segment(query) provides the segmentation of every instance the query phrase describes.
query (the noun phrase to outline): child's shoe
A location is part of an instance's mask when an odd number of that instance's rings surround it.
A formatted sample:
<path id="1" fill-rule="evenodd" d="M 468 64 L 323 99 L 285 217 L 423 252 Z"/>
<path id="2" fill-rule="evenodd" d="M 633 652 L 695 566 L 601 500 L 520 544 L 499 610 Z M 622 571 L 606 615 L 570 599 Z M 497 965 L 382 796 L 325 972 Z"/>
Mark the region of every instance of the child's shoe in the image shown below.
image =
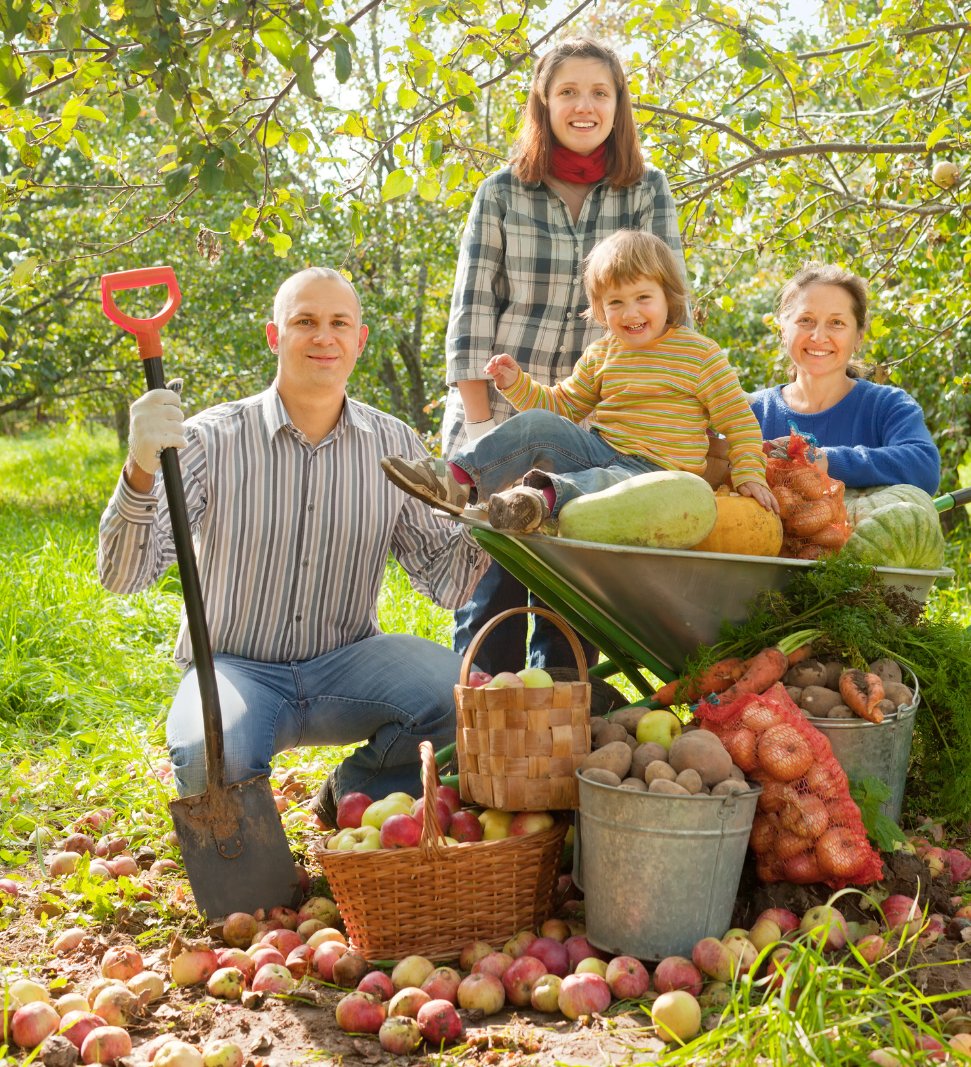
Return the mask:
<path id="1" fill-rule="evenodd" d="M 460 483 L 452 473 L 447 462 L 440 458 L 433 457 L 411 460 L 396 456 L 388 456 L 381 459 L 381 466 L 387 477 L 399 488 L 433 506 L 457 515 L 462 514 L 469 500 L 471 485 Z"/>
<path id="2" fill-rule="evenodd" d="M 490 496 L 488 503 L 488 517 L 491 526 L 496 529 L 522 533 L 536 532 L 550 516 L 550 510 L 544 493 L 539 489 L 528 486 L 518 486 Z"/>

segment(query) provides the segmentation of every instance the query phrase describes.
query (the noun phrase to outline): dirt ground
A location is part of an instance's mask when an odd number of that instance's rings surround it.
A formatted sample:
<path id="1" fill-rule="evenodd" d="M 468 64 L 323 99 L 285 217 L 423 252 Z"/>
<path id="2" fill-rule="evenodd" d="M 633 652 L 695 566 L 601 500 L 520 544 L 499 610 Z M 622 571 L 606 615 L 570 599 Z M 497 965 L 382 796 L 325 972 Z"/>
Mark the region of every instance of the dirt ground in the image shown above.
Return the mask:
<path id="1" fill-rule="evenodd" d="M 302 1064 L 376 1065 L 403 1062 L 442 1064 L 435 1053 L 396 1058 L 383 1051 L 375 1038 L 346 1035 L 335 1025 L 334 1008 L 343 992 L 307 980 L 287 999 L 255 998 L 247 1005 L 216 1000 L 197 989 L 173 989 L 146 1009 L 143 1019 L 130 1029 L 135 1052 L 123 1065 L 144 1064 L 154 1038 L 169 1033 L 200 1046 L 216 1038 L 230 1038 L 244 1049 L 249 1067 L 295 1067 Z M 466 1029 L 465 1044 L 452 1051 L 471 1067 L 551 1067 L 601 1067 L 650 1062 L 664 1046 L 653 1036 L 648 1015 L 640 1008 L 574 1021 L 525 1011 L 482 1019 L 462 1011 Z M 3 912 L 10 924 L 0 934 L 0 967 L 9 974 L 26 972 L 62 992 L 88 989 L 99 975 L 98 964 L 105 950 L 112 945 L 137 943 L 159 918 L 152 910 L 118 911 L 68 956 L 52 957 L 40 912 L 51 908 L 33 888 Z M 971 942 L 963 942 L 958 938 L 945 937 L 922 950 L 921 959 L 932 965 L 918 973 L 927 993 L 956 992 L 969 993 L 955 1005 L 971 1013 Z M 746 867 L 736 905 L 734 924 L 745 927 L 764 906 L 784 906 L 798 912 L 827 899 L 826 887 L 760 884 Z M 951 885 L 931 878 L 922 859 L 900 852 L 891 858 L 884 890 L 911 894 L 921 886 L 921 902 L 944 914 L 952 914 Z M 167 976 L 166 949 L 144 950 L 146 966 Z M 840 902 L 848 920 L 859 920 L 867 917 L 850 895 Z M 185 887 L 176 878 L 168 882 L 169 905 L 184 897 Z M 52 1066 L 69 1067 L 73 1061 L 52 1056 L 39 1060 Z M 59 928 L 71 924 L 69 913 L 58 918 Z"/>

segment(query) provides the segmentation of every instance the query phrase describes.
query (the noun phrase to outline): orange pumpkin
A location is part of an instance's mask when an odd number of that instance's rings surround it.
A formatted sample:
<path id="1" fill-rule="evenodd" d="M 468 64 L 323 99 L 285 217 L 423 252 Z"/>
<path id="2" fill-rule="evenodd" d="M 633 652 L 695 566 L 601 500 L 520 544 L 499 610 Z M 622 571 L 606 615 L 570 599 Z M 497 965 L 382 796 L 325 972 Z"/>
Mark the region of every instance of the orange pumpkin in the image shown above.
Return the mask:
<path id="1" fill-rule="evenodd" d="M 719 490 L 715 496 L 717 513 L 715 524 L 710 533 L 700 542 L 693 546 L 692 550 L 730 554 L 762 556 L 779 556 L 783 541 L 783 528 L 779 516 L 767 510 L 752 498 Z"/>

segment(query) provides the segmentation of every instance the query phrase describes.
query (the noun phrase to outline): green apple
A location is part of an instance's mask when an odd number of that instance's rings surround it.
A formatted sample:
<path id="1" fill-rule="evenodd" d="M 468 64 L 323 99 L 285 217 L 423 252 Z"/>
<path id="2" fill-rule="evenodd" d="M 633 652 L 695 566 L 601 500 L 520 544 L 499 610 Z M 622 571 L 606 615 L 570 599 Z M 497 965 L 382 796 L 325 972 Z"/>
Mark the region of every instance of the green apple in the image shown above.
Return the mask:
<path id="1" fill-rule="evenodd" d="M 636 739 L 639 744 L 654 743 L 661 745 L 667 752 L 674 739 L 682 733 L 682 724 L 679 718 L 673 713 L 664 709 L 648 710 L 638 721 L 636 729 Z"/>
<path id="2" fill-rule="evenodd" d="M 341 832 L 343 836 L 337 847 L 337 851 L 360 851 L 375 850 L 380 848 L 380 831 L 375 827 L 368 825 L 363 825 L 358 828 L 349 828 Z"/>
<path id="3" fill-rule="evenodd" d="M 479 821 L 483 828 L 483 840 L 498 840 L 508 837 L 514 813 L 489 808 L 484 810 L 479 816 Z"/>
<path id="4" fill-rule="evenodd" d="M 523 684 L 527 688 L 548 688 L 554 686 L 554 681 L 550 674 L 542 668 L 534 667 L 528 667 L 516 672 Z"/>
<path id="5" fill-rule="evenodd" d="M 385 820 L 392 815 L 401 813 L 405 814 L 409 813 L 414 802 L 413 799 L 403 794 L 398 794 L 397 798 L 391 796 L 375 801 L 364 810 L 361 819 L 361 826 L 370 826 L 380 829 Z"/>
<path id="6" fill-rule="evenodd" d="M 384 799 L 398 801 L 413 806 L 416 802 L 414 797 L 403 791 L 396 791 L 388 794 Z"/>

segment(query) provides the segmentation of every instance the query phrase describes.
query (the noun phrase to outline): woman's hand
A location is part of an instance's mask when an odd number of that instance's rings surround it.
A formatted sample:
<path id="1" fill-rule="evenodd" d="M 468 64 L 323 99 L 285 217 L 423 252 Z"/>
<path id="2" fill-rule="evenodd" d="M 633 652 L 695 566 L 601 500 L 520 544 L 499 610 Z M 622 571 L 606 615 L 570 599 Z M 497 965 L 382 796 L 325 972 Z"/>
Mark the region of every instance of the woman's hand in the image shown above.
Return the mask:
<path id="1" fill-rule="evenodd" d="M 735 486 L 736 490 L 742 495 L 751 497 L 767 510 L 778 514 L 780 509 L 778 502 L 771 490 L 761 483 L 756 481 L 746 481 Z"/>
<path id="2" fill-rule="evenodd" d="M 484 373 L 493 379 L 496 386 L 501 390 L 506 389 L 513 385 L 521 372 L 519 365 L 509 354 L 502 353 L 491 357 L 484 368 Z"/>

